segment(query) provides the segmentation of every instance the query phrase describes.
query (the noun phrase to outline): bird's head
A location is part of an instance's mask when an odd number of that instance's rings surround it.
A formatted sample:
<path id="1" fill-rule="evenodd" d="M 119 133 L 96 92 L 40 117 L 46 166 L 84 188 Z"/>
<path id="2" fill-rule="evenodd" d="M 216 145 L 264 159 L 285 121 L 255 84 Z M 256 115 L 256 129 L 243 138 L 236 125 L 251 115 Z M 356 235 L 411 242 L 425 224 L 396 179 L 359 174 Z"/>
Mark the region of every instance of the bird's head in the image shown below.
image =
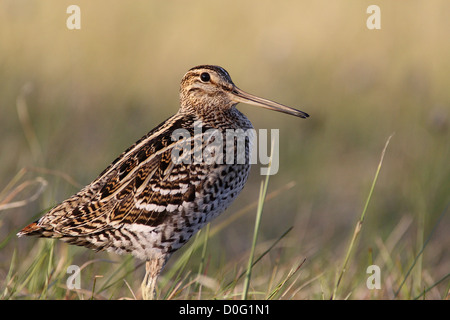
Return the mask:
<path id="1" fill-rule="evenodd" d="M 184 76 L 181 82 L 180 92 L 181 108 L 186 108 L 193 109 L 197 111 L 211 111 L 219 109 L 230 109 L 240 102 L 268 109 L 285 113 L 303 118 L 308 118 L 308 114 L 299 110 L 285 106 L 276 102 L 261 98 L 243 91 L 234 84 L 228 72 L 224 69 L 218 66 L 208 65 L 202 65 L 190 69 Z"/>

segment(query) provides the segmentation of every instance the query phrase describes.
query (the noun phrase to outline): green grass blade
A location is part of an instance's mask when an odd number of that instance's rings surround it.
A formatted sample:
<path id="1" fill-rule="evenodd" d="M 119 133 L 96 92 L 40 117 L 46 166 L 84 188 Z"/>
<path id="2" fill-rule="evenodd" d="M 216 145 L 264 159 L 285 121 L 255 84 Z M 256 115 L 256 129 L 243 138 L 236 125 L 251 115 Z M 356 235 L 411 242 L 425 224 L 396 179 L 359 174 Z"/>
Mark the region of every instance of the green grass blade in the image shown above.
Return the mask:
<path id="1" fill-rule="evenodd" d="M 15 287 L 13 285 L 13 289 L 9 288 L 10 285 L 14 277 L 14 274 L 16 267 L 17 254 L 16 249 L 14 249 L 12 255 L 9 270 L 4 281 L 4 286 L 3 291 L 0 298 L 4 299 L 5 297 L 13 295 Z"/>
<path id="2" fill-rule="evenodd" d="M 178 271 L 185 265 L 184 261 L 190 257 L 192 253 L 198 249 L 203 242 L 198 241 L 194 241 L 188 248 L 184 249 L 183 253 L 173 264 L 170 269 L 166 270 L 164 278 L 160 280 L 161 287 L 165 287 L 167 285 L 168 279 L 173 279 Z M 233 214 L 227 219 L 210 228 L 209 235 L 209 239 L 216 235 L 225 228 L 240 217 L 249 212 L 258 206 L 258 200 L 237 211 Z M 271 200 L 277 197 L 295 186 L 295 182 L 290 182 L 285 185 L 279 189 L 271 192 L 266 196 L 265 201 Z"/>
<path id="3" fill-rule="evenodd" d="M 336 297 L 337 291 L 342 279 L 347 267 L 348 262 L 349 262 L 352 251 L 359 234 L 371 199 L 378 177 L 383 161 L 386 150 L 393 135 L 393 133 L 387 140 L 383 149 L 379 163 L 367 198 L 365 204 L 365 205 L 359 220 L 356 225 L 354 232 L 347 250 L 343 265 L 340 272 L 334 287 L 333 293 L 330 300 L 332 300 Z"/>
<path id="4" fill-rule="evenodd" d="M 202 251 L 200 264 L 199 267 L 198 274 L 201 274 L 203 271 L 206 259 L 206 255 L 208 242 L 209 236 L 210 227 L 210 223 L 208 223 L 206 227 L 205 235 L 204 238 Z"/>
<path id="5" fill-rule="evenodd" d="M 416 256 L 412 264 L 405 275 L 399 287 L 395 293 L 393 298 L 397 298 L 397 297 L 410 274 L 417 262 L 421 256 L 424 250 L 434 233 L 437 228 L 437 227 L 447 211 L 450 205 L 450 204 L 447 204 L 446 208 L 444 209 L 433 227 L 433 228 L 423 245 L 421 249 Z"/>
<path id="6" fill-rule="evenodd" d="M 268 170 L 269 171 L 266 176 L 265 181 L 261 182 L 259 198 L 254 230 L 254 232 L 251 250 L 247 268 L 245 280 L 244 285 L 244 289 L 242 295 L 242 300 L 247 300 L 248 295 L 248 291 L 250 283 L 251 274 L 253 266 L 253 261 L 259 229 L 262 213 L 267 192 L 267 188 L 269 180 L 272 162 L 272 153 L 271 153 Z M 271 149 L 273 153 L 274 147 L 274 142 L 272 141 Z"/>
<path id="7" fill-rule="evenodd" d="M 295 275 L 305 262 L 306 261 L 306 257 L 295 269 L 290 270 L 288 274 L 284 280 L 279 283 L 276 287 L 269 295 L 267 299 L 269 300 L 273 300 L 274 298 L 281 290 L 290 279 Z"/>
<path id="8" fill-rule="evenodd" d="M 252 267 L 253 269 L 253 259 L 257 240 L 263 206 L 266 187 L 267 183 L 266 185 L 263 181 L 261 184 L 259 201 L 255 224 L 253 239 L 251 249 L 250 255 L 248 263 L 244 285 L 244 289 L 242 295 L 242 300 L 246 300 L 248 296 L 248 291 L 250 282 Z"/>
<path id="9" fill-rule="evenodd" d="M 293 228 L 294 227 L 289 227 L 280 237 L 275 240 L 273 244 L 266 250 L 256 259 L 253 262 L 252 268 L 253 267 L 268 253 L 278 244 L 278 242 L 282 240 Z M 246 270 L 245 270 L 238 275 L 235 279 L 230 282 L 225 286 L 224 287 L 222 291 L 224 291 L 232 289 L 235 284 L 246 274 Z"/>
<path id="10" fill-rule="evenodd" d="M 416 296 L 413 300 L 418 300 L 419 298 L 423 296 L 432 289 L 438 285 L 443 282 L 448 278 L 450 277 L 450 273 L 447 273 L 444 277 L 437 281 L 432 285 L 429 288 L 425 289 L 424 290 L 420 295 Z"/>
<path id="11" fill-rule="evenodd" d="M 99 289 L 98 288 L 97 294 L 99 294 L 112 287 L 119 283 L 122 283 L 124 278 L 135 271 L 134 267 L 129 269 L 130 270 L 125 270 L 123 275 L 119 275 L 120 272 L 124 269 L 126 269 L 133 260 L 133 256 L 129 255 L 123 260 L 117 268 L 114 268 L 114 270 L 109 276 Z M 114 264 L 114 262 L 108 261 L 103 260 L 103 262 L 106 262 Z M 117 275 L 117 279 L 113 279 L 116 277 Z M 140 264 L 143 265 L 144 263 Z"/>

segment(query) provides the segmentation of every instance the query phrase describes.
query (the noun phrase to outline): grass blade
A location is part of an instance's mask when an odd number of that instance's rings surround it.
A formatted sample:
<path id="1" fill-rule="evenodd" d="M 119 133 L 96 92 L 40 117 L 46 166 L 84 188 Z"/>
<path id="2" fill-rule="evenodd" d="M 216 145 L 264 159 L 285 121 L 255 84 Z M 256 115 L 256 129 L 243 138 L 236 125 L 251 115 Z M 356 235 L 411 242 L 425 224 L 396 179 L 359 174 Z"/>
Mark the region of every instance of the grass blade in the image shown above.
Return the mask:
<path id="1" fill-rule="evenodd" d="M 260 223 L 261 218 L 265 194 L 267 189 L 267 183 L 268 178 L 266 178 L 266 183 L 262 182 L 261 185 L 259 202 L 257 211 L 255 224 L 254 233 L 252 244 L 250 255 L 248 263 L 244 285 L 244 290 L 242 296 L 242 300 L 246 300 L 248 296 L 248 292 L 251 275 L 251 273 L 253 266 L 253 259 L 257 240 Z M 269 177 L 269 175 L 266 176 Z"/>
<path id="2" fill-rule="evenodd" d="M 393 133 L 387 140 L 383 149 L 379 163 L 367 198 L 365 204 L 364 208 L 360 217 L 357 223 L 351 240 L 347 250 L 343 265 L 334 287 L 333 293 L 330 299 L 333 300 L 336 296 L 337 290 L 341 282 L 343 276 L 346 270 L 354 245 L 362 227 L 363 222 L 374 190 L 383 161 L 386 150 L 393 135 Z"/>
<path id="3" fill-rule="evenodd" d="M 254 230 L 254 234 L 252 244 L 250 255 L 248 263 L 244 285 L 244 289 L 242 295 L 242 299 L 246 300 L 248 296 L 248 291 L 250 282 L 252 267 L 253 269 L 253 260 L 259 229 L 261 218 L 267 191 L 267 188 L 269 180 L 272 162 L 272 153 L 271 153 L 268 170 L 265 180 L 261 182 L 260 192 L 259 197 L 256 218 Z M 274 147 L 274 142 L 272 141 L 271 149 L 273 153 Z"/>
<path id="4" fill-rule="evenodd" d="M 202 251 L 198 274 L 201 274 L 203 271 L 206 259 L 206 255 L 208 242 L 209 236 L 210 226 L 209 222 L 206 227 L 204 238 Z"/>
<path id="5" fill-rule="evenodd" d="M 434 226 L 432 230 L 423 245 L 421 249 L 416 256 L 412 264 L 405 275 L 403 280 L 394 295 L 394 298 L 397 298 L 398 295 L 403 286 L 414 267 L 421 256 L 424 250 L 438 226 L 441 220 L 444 216 L 448 209 L 450 205 L 450 204 L 448 204 L 441 214 Z M 421 293 L 424 294 L 425 292 Z"/>
<path id="6" fill-rule="evenodd" d="M 443 282 L 448 278 L 450 277 L 450 273 L 447 273 L 444 277 L 439 280 L 429 287 L 430 288 L 424 289 L 424 290 L 420 295 L 416 296 L 413 300 L 417 300 L 421 297 L 423 296 L 432 289 L 438 285 Z M 448 290 L 447 289 L 447 294 L 445 296 L 449 295 L 448 294 Z"/>

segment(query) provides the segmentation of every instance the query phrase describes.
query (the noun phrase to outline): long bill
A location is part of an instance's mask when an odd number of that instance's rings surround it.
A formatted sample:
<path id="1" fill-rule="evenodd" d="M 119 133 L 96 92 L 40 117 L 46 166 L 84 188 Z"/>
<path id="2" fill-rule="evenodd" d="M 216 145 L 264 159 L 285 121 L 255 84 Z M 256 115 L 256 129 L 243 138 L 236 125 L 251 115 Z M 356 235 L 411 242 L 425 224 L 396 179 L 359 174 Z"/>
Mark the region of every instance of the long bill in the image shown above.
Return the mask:
<path id="1" fill-rule="evenodd" d="M 273 101 L 258 97 L 254 95 L 248 93 L 236 87 L 235 86 L 231 92 L 233 96 L 233 100 L 238 103 L 239 102 L 257 106 L 271 110 L 281 112 L 295 116 L 303 118 L 310 117 L 307 113 L 278 103 Z"/>

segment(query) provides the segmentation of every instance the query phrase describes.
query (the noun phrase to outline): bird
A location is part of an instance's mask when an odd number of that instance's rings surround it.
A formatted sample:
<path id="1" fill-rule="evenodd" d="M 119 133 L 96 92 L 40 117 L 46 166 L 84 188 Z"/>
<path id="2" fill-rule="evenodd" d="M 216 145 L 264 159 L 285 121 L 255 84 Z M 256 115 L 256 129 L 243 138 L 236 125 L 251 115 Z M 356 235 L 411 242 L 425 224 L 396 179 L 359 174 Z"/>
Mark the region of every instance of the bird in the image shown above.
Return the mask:
<path id="1" fill-rule="evenodd" d="M 233 82 L 228 72 L 221 67 L 213 65 L 199 65 L 188 70 L 181 80 L 180 91 L 180 106 L 177 113 L 161 123 L 118 156 L 98 177 L 71 197 L 56 205 L 36 221 L 24 227 L 16 236 L 35 236 L 58 239 L 74 245 L 82 246 L 98 251 L 104 250 L 120 254 L 128 254 L 145 261 L 145 275 L 141 285 L 142 299 L 155 299 L 157 280 L 170 256 L 183 245 L 206 224 L 218 216 L 233 202 L 244 187 L 250 172 L 251 139 L 247 135 L 242 152 L 237 152 L 237 138 L 232 139 L 229 145 L 212 149 L 211 158 L 216 161 L 199 160 L 192 156 L 210 145 L 215 139 L 225 141 L 227 132 L 236 131 L 249 134 L 254 128 L 247 117 L 236 108 L 237 103 L 249 104 L 303 118 L 310 117 L 307 113 L 248 93 L 238 88 Z M 174 132 L 185 133 L 178 139 L 174 139 Z M 207 132 L 214 133 L 205 138 Z"/>

